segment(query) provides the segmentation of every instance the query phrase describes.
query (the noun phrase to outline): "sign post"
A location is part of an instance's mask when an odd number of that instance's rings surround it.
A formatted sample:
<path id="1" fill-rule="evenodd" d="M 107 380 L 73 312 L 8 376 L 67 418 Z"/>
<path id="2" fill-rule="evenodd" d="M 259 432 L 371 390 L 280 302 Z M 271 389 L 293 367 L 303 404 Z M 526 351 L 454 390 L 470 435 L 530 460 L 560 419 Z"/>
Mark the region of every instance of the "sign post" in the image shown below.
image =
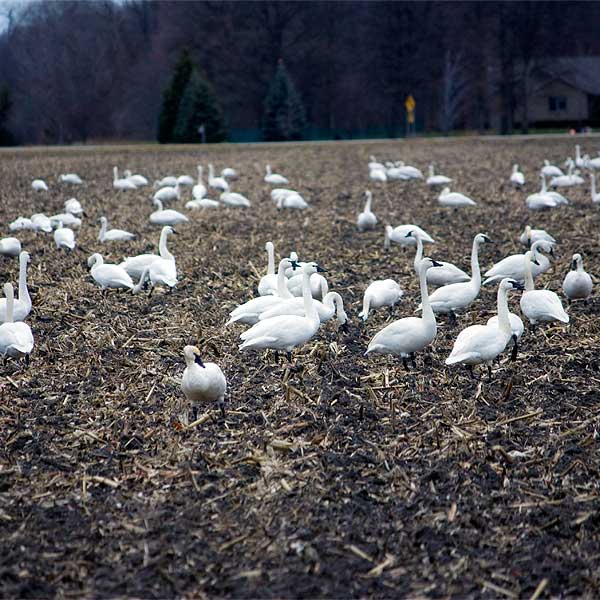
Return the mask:
<path id="1" fill-rule="evenodd" d="M 415 136 L 416 132 L 415 125 L 415 111 L 416 103 L 412 95 L 410 95 L 405 99 L 406 117 L 406 136 L 411 137 Z"/>

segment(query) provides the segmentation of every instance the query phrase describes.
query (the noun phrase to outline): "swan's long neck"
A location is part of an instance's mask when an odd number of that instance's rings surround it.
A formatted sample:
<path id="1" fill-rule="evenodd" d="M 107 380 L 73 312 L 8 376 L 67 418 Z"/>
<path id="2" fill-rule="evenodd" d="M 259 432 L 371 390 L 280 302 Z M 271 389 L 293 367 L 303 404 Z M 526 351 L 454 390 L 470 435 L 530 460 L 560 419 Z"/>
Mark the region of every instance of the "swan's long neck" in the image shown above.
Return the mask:
<path id="1" fill-rule="evenodd" d="M 106 233 L 107 227 L 107 222 L 106 220 L 102 220 L 101 223 L 101 228 L 99 236 L 100 241 L 102 241 Z"/>
<path id="2" fill-rule="evenodd" d="M 595 174 L 593 173 L 591 173 L 591 188 L 592 200 L 595 198 L 596 194 L 596 183 Z"/>
<path id="3" fill-rule="evenodd" d="M 31 299 L 28 292 L 27 283 L 26 276 L 27 278 L 27 267 L 28 259 L 25 255 L 24 257 L 20 258 L 19 273 L 19 300 L 31 304 Z"/>
<path id="4" fill-rule="evenodd" d="M 132 293 L 135 294 L 139 293 L 141 291 L 142 287 L 148 276 L 149 272 L 149 268 L 147 265 L 142 272 L 139 281 L 134 287 L 132 290 Z"/>
<path id="5" fill-rule="evenodd" d="M 159 199 L 154 199 L 154 203 L 157 208 L 158 211 L 162 211 L 163 209 L 163 204 L 161 200 Z"/>
<path id="6" fill-rule="evenodd" d="M 174 260 L 174 256 L 169 252 L 167 245 L 168 231 L 162 231 L 159 241 L 159 254 L 162 258 L 170 260 Z"/>
<path id="7" fill-rule="evenodd" d="M 270 275 L 275 274 L 274 250 L 274 248 L 273 244 L 269 242 L 267 245 L 268 261 L 267 274 Z"/>
<path id="8" fill-rule="evenodd" d="M 524 273 L 525 277 L 524 280 L 525 290 L 530 291 L 534 290 L 534 283 L 532 274 L 531 259 L 532 256 L 535 256 L 535 254 L 531 254 L 530 256 L 525 255 L 525 264 Z"/>
<path id="9" fill-rule="evenodd" d="M 214 169 L 212 164 L 210 164 L 208 165 L 209 173 L 209 179 L 213 179 L 214 175 Z"/>
<path id="10" fill-rule="evenodd" d="M 389 249 L 390 245 L 390 231 L 393 231 L 391 227 L 392 226 L 387 225 L 385 229 L 384 245 L 384 249 Z"/>
<path id="11" fill-rule="evenodd" d="M 419 277 L 420 285 L 420 289 L 422 304 L 422 310 L 423 318 L 427 323 L 432 324 L 436 328 L 436 323 L 435 316 L 430 304 L 426 280 L 427 269 L 422 268 L 424 269 L 420 269 Z"/>
<path id="12" fill-rule="evenodd" d="M 580 146 L 578 145 L 575 146 L 576 157 L 576 161 L 579 162 L 581 159 Z"/>
<path id="13" fill-rule="evenodd" d="M 330 292 L 327 294 L 327 298 L 330 298 L 331 306 L 332 308 L 335 304 L 335 309 L 338 320 L 341 320 L 341 318 L 344 313 L 344 307 L 343 300 L 339 293 L 335 292 Z"/>
<path id="14" fill-rule="evenodd" d="M 501 285 L 500 285 L 498 290 L 497 299 L 498 323 L 500 329 L 505 335 L 510 336 L 511 332 L 511 328 L 509 316 L 508 301 L 507 297 L 508 293 L 508 289 Z"/>
<path id="15" fill-rule="evenodd" d="M 474 240 L 473 243 L 471 257 L 471 268 L 472 274 L 471 281 L 478 289 L 481 285 L 481 276 L 478 255 L 479 248 L 479 244 L 477 240 Z"/>
<path id="16" fill-rule="evenodd" d="M 266 168 L 266 173 L 267 175 L 271 175 L 272 173 L 270 165 L 267 165 Z"/>
<path id="17" fill-rule="evenodd" d="M 203 168 L 202 166 L 198 166 L 197 168 L 198 172 L 197 184 L 202 185 L 203 183 L 202 177 L 203 175 Z"/>
<path id="18" fill-rule="evenodd" d="M 365 203 L 364 212 L 366 213 L 370 213 L 371 211 L 372 195 L 369 191 L 369 193 L 367 193 L 367 198 Z"/>
<path id="19" fill-rule="evenodd" d="M 434 177 L 434 165 L 432 164 L 430 164 L 428 168 L 430 177 Z"/>
<path id="20" fill-rule="evenodd" d="M 369 294 L 365 294 L 364 298 L 363 299 L 363 304 L 362 311 L 363 317 L 361 318 L 365 319 L 368 315 L 368 314 L 370 307 L 371 298 Z"/>
<path id="21" fill-rule="evenodd" d="M 4 291 L 6 299 L 6 304 L 5 323 L 13 323 L 14 303 L 14 291 L 11 285 L 6 287 Z"/>
<path id="22" fill-rule="evenodd" d="M 278 266 L 277 277 L 277 288 L 278 296 L 282 298 L 288 299 L 293 297 L 289 290 L 287 286 L 285 274 L 286 266 L 286 262 L 282 261 Z"/>
<path id="23" fill-rule="evenodd" d="M 303 295 L 303 301 L 305 312 L 306 317 L 310 320 L 320 322 L 318 314 L 312 295 L 311 291 L 310 278 L 311 274 L 306 271 L 303 271 L 302 291 Z"/>
<path id="24" fill-rule="evenodd" d="M 418 235 L 416 238 L 417 246 L 417 250 L 415 255 L 414 264 L 415 271 L 418 277 L 420 273 L 420 264 L 422 259 L 423 253 L 423 241 Z"/>
<path id="25" fill-rule="evenodd" d="M 117 181 L 119 177 L 118 176 L 118 168 L 115 166 L 113 169 L 113 177 L 114 181 Z"/>
<path id="26" fill-rule="evenodd" d="M 545 193 L 547 192 L 546 179 L 544 175 L 542 175 L 541 178 L 542 184 L 541 193 Z"/>

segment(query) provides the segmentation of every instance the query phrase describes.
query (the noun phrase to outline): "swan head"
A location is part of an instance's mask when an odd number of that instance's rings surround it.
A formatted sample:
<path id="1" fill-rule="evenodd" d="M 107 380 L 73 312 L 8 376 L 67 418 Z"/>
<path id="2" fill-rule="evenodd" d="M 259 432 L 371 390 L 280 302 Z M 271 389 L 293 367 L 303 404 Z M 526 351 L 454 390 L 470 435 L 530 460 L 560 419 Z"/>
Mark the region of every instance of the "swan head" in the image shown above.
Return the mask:
<path id="1" fill-rule="evenodd" d="M 553 243 L 546 240 L 538 240 L 531 245 L 531 249 L 534 254 L 539 251 L 548 253 L 554 257 Z"/>
<path id="2" fill-rule="evenodd" d="M 315 262 L 309 262 L 304 264 L 301 268 L 302 268 L 302 272 L 311 275 L 315 273 L 319 273 L 326 272 L 326 269 L 321 267 Z M 301 267 L 297 261 L 290 261 L 293 269 L 295 270 Z"/>
<path id="3" fill-rule="evenodd" d="M 575 253 L 572 257 L 572 261 L 571 268 L 574 270 L 578 270 L 579 267 L 582 266 L 582 257 L 579 253 Z"/>
<path id="4" fill-rule="evenodd" d="M 27 264 L 31 262 L 30 256 L 28 252 L 26 251 L 21 251 L 19 255 L 19 259 L 20 263 L 23 263 Z"/>
<path id="5" fill-rule="evenodd" d="M 98 253 L 94 253 L 88 258 L 87 263 L 88 267 L 93 267 L 98 261 L 101 265 L 103 261 L 103 260 L 102 256 Z"/>
<path id="6" fill-rule="evenodd" d="M 477 244 L 486 243 L 493 243 L 493 242 L 490 237 L 485 234 L 480 233 L 475 236 L 475 239 Z"/>
<path id="7" fill-rule="evenodd" d="M 499 287 L 503 290 L 517 289 L 518 290 L 524 290 L 524 286 L 521 282 L 508 278 L 504 278 L 500 283 Z"/>
<path id="8" fill-rule="evenodd" d="M 186 363 L 190 364 L 194 363 L 199 365 L 200 367 L 205 368 L 205 365 L 200 355 L 200 350 L 195 346 L 190 345 L 186 345 L 183 350 L 184 356 L 186 360 Z"/>
<path id="9" fill-rule="evenodd" d="M 370 190 L 366 190 L 365 193 L 365 195 L 367 199 L 371 199 L 372 197 L 372 192 Z"/>
<path id="10" fill-rule="evenodd" d="M 439 267 L 443 266 L 443 264 L 438 262 L 431 258 L 427 257 L 426 257 L 421 260 L 420 265 L 420 271 L 427 270 L 433 267 Z"/>
<path id="11" fill-rule="evenodd" d="M 274 247 L 273 242 L 269 241 L 265 243 L 265 250 L 269 251 L 273 251 L 274 249 Z"/>
<path id="12" fill-rule="evenodd" d="M 100 223 L 104 225 L 107 224 L 107 218 L 105 216 L 101 216 L 99 220 L 100 220 Z"/>
<path id="13" fill-rule="evenodd" d="M 526 261 L 528 260 L 533 263 L 539 266 L 540 263 L 537 260 L 534 256 L 534 252 L 531 250 L 527 251 L 524 256 Z"/>

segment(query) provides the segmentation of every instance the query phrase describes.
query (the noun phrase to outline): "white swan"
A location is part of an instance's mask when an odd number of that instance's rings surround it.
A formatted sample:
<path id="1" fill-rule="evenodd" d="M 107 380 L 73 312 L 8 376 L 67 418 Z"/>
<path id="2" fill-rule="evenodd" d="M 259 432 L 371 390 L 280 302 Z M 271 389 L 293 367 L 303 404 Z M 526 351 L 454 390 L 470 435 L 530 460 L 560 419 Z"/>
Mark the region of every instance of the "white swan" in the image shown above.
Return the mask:
<path id="1" fill-rule="evenodd" d="M 591 277 L 583 268 L 583 261 L 580 253 L 575 253 L 572 258 L 572 268 L 565 277 L 562 285 L 563 291 L 570 302 L 576 299 L 586 299 L 591 295 L 593 284 Z"/>
<path id="2" fill-rule="evenodd" d="M 264 178 L 265 182 L 272 185 L 287 185 L 289 182 L 287 178 L 280 174 L 272 173 L 271 167 L 268 163 L 266 166 L 266 174 Z"/>
<path id="3" fill-rule="evenodd" d="M 303 209 L 310 208 L 308 204 L 300 194 L 296 192 L 279 198 L 277 202 L 277 209 Z"/>
<path id="4" fill-rule="evenodd" d="M 466 309 L 479 295 L 481 284 L 481 278 L 478 253 L 480 245 L 484 243 L 491 243 L 490 237 L 480 233 L 475 236 L 473 240 L 471 256 L 471 266 L 472 276 L 468 282 L 455 283 L 440 287 L 429 296 L 429 301 L 433 311 L 437 314 L 438 313 L 450 314 L 450 317 L 454 320 L 456 312 Z"/>
<path id="5" fill-rule="evenodd" d="M 198 174 L 197 179 L 197 183 L 193 186 L 192 191 L 192 196 L 195 200 L 199 200 L 205 197 L 207 193 L 207 189 L 203 181 L 203 168 L 201 165 L 197 165 L 197 170 Z"/>
<path id="6" fill-rule="evenodd" d="M 15 232 L 13 231 L 28 230 L 35 230 L 35 226 L 29 218 L 19 217 L 13 221 L 9 225 L 9 230 Z"/>
<path id="7" fill-rule="evenodd" d="M 73 231 L 69 228 L 63 227 L 63 223 L 59 221 L 58 226 L 53 235 L 56 247 L 60 249 L 60 248 L 72 250 L 75 248 L 75 236 Z"/>
<path id="8" fill-rule="evenodd" d="M 217 403 L 223 415 L 225 410 L 225 396 L 227 389 L 227 381 L 221 369 L 215 362 L 203 362 L 200 356 L 200 351 L 196 346 L 186 345 L 183 351 L 186 365 L 181 382 L 181 388 L 188 402 L 192 408 L 194 421 L 196 419 L 198 404 Z M 186 418 L 183 423 L 187 424 Z"/>
<path id="9" fill-rule="evenodd" d="M 450 355 L 446 359 L 445 364 L 449 365 L 462 363 L 471 367 L 476 364 L 487 363 L 488 367 L 488 373 L 491 379 L 491 362 L 503 352 L 513 335 L 510 321 L 507 296 L 510 289 L 523 289 L 523 284 L 507 278 L 501 281 L 498 287 L 497 300 L 497 321 L 486 325 L 473 325 L 462 330 L 455 341 Z"/>
<path id="10" fill-rule="evenodd" d="M 214 177 L 214 168 L 212 164 L 208 165 L 209 170 L 208 183 L 209 187 L 220 190 L 221 192 L 225 192 L 229 190 L 229 185 L 227 181 L 222 177 Z"/>
<path id="11" fill-rule="evenodd" d="M 158 208 L 150 215 L 149 219 L 152 224 L 161 225 L 169 225 L 173 226 L 182 223 L 189 222 L 189 219 L 181 213 L 172 209 L 164 209 L 161 201 L 155 198 L 152 203 Z"/>
<path id="12" fill-rule="evenodd" d="M 33 349 L 34 343 L 34 339 L 30 327 L 25 322 L 13 322 L 14 291 L 12 284 L 6 283 L 3 288 L 6 299 L 6 311 L 5 322 L 0 325 L 0 355 L 4 357 L 19 358 L 25 355 L 26 363 L 29 364 L 29 355 Z"/>
<path id="13" fill-rule="evenodd" d="M 580 175 L 578 170 L 575 170 L 573 161 L 571 160 L 568 167 L 568 173 L 565 175 L 553 177 L 550 182 L 550 187 L 556 188 L 557 187 L 572 187 L 584 183 L 583 179 Z"/>
<path id="14" fill-rule="evenodd" d="M 564 204 L 569 205 L 569 200 L 565 197 L 559 193 L 553 190 L 547 190 L 546 178 L 542 174 L 541 179 L 541 189 L 540 193 L 552 199 L 557 205 Z"/>
<path id="15" fill-rule="evenodd" d="M 273 188 L 270 193 L 271 198 L 276 204 L 280 198 L 284 198 L 289 195 L 298 193 L 294 190 L 283 188 Z"/>
<path id="16" fill-rule="evenodd" d="M 148 296 L 152 295 L 154 288 L 158 285 L 168 287 L 171 292 L 178 282 L 176 264 L 174 257 L 170 254 L 171 258 L 166 258 L 160 257 L 156 260 L 152 261 L 149 265 L 145 267 L 141 275 L 138 283 L 133 287 L 132 291 L 135 295 L 141 290 L 147 280 L 150 280 L 150 289 Z"/>
<path id="17" fill-rule="evenodd" d="M 321 323 L 327 322 L 335 316 L 340 325 L 344 325 L 348 319 L 344 307 L 343 300 L 339 293 L 335 292 L 328 292 L 324 297 L 322 302 L 314 299 L 314 303 Z M 259 315 L 259 321 L 282 315 L 289 315 L 306 316 L 303 298 L 296 297 L 281 301 Z"/>
<path id="18" fill-rule="evenodd" d="M 174 176 L 166 176 L 161 179 L 154 182 L 153 187 L 155 190 L 164 187 L 175 187 L 177 184 L 177 178 Z"/>
<path id="19" fill-rule="evenodd" d="M 101 224 L 101 228 L 98 237 L 99 242 L 116 241 L 129 241 L 135 238 L 135 234 L 119 229 L 113 229 L 107 230 L 107 222 L 108 224 L 107 217 L 103 216 L 100 218 Z"/>
<path id="20" fill-rule="evenodd" d="M 564 175 L 563 171 L 559 167 L 550 164 L 549 160 L 544 160 L 544 165 L 541 170 L 542 174 L 547 177 L 559 177 Z"/>
<path id="21" fill-rule="evenodd" d="M 532 260 L 535 265 L 536 260 L 532 251 L 527 251 L 524 256 L 523 263 L 525 274 L 525 290 L 520 299 L 520 307 L 523 314 L 529 320 L 531 325 L 534 326 L 539 322 L 544 321 L 552 321 L 557 320 L 561 322 L 568 323 L 570 318 L 566 313 L 556 293 L 549 290 L 535 290 L 532 274 Z"/>
<path id="22" fill-rule="evenodd" d="M 34 181 L 33 179 L 31 186 L 33 190 L 39 192 L 44 191 L 48 191 L 48 187 L 44 180 L 40 179 L 35 179 Z"/>
<path id="23" fill-rule="evenodd" d="M 49 217 L 42 213 L 37 213 L 31 216 L 31 221 L 36 231 L 42 231 L 46 233 L 50 233 L 53 229 L 52 222 Z"/>
<path id="24" fill-rule="evenodd" d="M 53 227 L 58 227 L 59 223 L 63 223 L 61 224 L 68 227 L 80 227 L 82 223 L 82 219 L 68 212 L 50 216 L 49 218 L 51 222 Z"/>
<path id="25" fill-rule="evenodd" d="M 593 203 L 600 203 L 600 193 L 597 193 L 596 188 L 596 180 L 594 172 L 590 173 L 591 185 L 591 198 Z"/>
<path id="26" fill-rule="evenodd" d="M 522 187 L 525 183 L 525 179 L 523 173 L 519 171 L 519 167 L 518 164 L 514 164 L 512 170 L 511 176 L 510 177 L 510 181 L 514 186 L 518 188 Z"/>
<path id="27" fill-rule="evenodd" d="M 275 271 L 274 244 L 269 240 L 264 247 L 267 252 L 268 261 L 267 270 L 267 274 L 262 277 L 258 286 L 258 292 L 260 296 L 272 295 L 277 293 L 277 275 Z"/>
<path id="28" fill-rule="evenodd" d="M 383 166 L 380 168 L 370 168 L 369 173 L 369 177 L 372 181 L 386 183 L 388 178 L 385 168 Z"/>
<path id="29" fill-rule="evenodd" d="M 63 174 L 59 175 L 59 181 L 63 183 L 67 183 L 75 185 L 79 185 L 84 184 L 82 180 L 77 174 L 73 173 L 69 173 L 67 174 Z"/>
<path id="30" fill-rule="evenodd" d="M 148 182 L 147 178 L 139 174 L 132 174 L 130 170 L 124 170 L 124 177 L 133 183 L 137 187 L 142 187 L 147 186 L 149 182 Z"/>
<path id="31" fill-rule="evenodd" d="M 32 308 L 32 302 L 28 291 L 27 282 L 27 266 L 30 261 L 30 256 L 26 251 L 22 251 L 19 255 L 19 298 L 13 302 L 13 321 L 24 321 L 30 313 Z M 0 323 L 7 320 L 7 299 L 0 299 Z"/>
<path id="32" fill-rule="evenodd" d="M 194 199 L 186 202 L 185 208 L 190 210 L 211 209 L 218 208 L 222 205 L 217 201 L 205 197 L 200 199 Z"/>
<path id="33" fill-rule="evenodd" d="M 234 169 L 230 167 L 224 167 L 221 172 L 221 176 L 226 179 L 235 179 L 238 175 L 237 171 Z"/>
<path id="34" fill-rule="evenodd" d="M 429 175 L 426 181 L 426 184 L 432 187 L 435 186 L 446 185 L 452 182 L 453 180 L 447 176 L 441 175 L 435 175 L 434 168 L 434 164 L 429 164 L 428 171 Z"/>
<path id="35" fill-rule="evenodd" d="M 390 306 L 390 313 L 392 312 L 395 305 L 400 299 L 404 293 L 397 282 L 391 279 L 373 281 L 367 288 L 364 293 L 363 298 L 362 311 L 357 315 L 365 321 L 367 320 L 370 310 L 386 306 Z"/>
<path id="36" fill-rule="evenodd" d="M 155 192 L 153 196 L 153 200 L 158 200 L 164 203 L 165 202 L 176 201 L 181 198 L 181 185 L 178 181 L 175 186 L 168 186 L 162 187 Z"/>
<path id="37" fill-rule="evenodd" d="M 159 242 L 159 255 L 149 253 L 127 258 L 119 265 L 133 278 L 139 279 L 145 268 L 150 266 L 151 263 L 161 258 L 174 260 L 173 256 L 169 251 L 167 245 L 168 236 L 176 233 L 171 226 L 164 226 L 161 232 Z"/>
<path id="38" fill-rule="evenodd" d="M 246 208 L 251 206 L 250 201 L 246 197 L 239 193 L 228 190 L 221 193 L 219 198 L 220 202 L 227 206 L 232 207 L 244 207 Z"/>
<path id="39" fill-rule="evenodd" d="M 389 249 L 391 241 L 397 243 L 404 247 L 416 246 L 417 242 L 416 238 L 411 236 L 407 238 L 407 234 L 412 231 L 418 232 L 424 244 L 427 243 L 435 243 L 433 239 L 421 228 L 413 224 L 404 224 L 394 228 L 388 224 L 385 228 L 384 249 Z"/>
<path id="40" fill-rule="evenodd" d="M 407 317 L 397 320 L 380 330 L 371 340 L 365 354 L 376 353 L 398 355 L 402 357 L 403 363 L 407 367 L 406 358 L 410 357 L 414 361 L 415 352 L 421 351 L 433 341 L 437 332 L 437 326 L 434 313 L 430 306 L 426 281 L 426 273 L 429 268 L 435 267 L 439 264 L 431 258 L 424 258 L 420 266 L 420 275 L 419 279 L 423 310 L 423 318 Z"/>
<path id="41" fill-rule="evenodd" d="M 14 237 L 8 237 L 6 238 L 0 239 L 0 255 L 15 257 L 18 256 L 21 251 L 21 241 Z"/>
<path id="42" fill-rule="evenodd" d="M 310 278 L 310 288 L 313 299 L 322 300 L 328 292 L 328 283 L 325 277 L 319 273 L 313 273 Z M 287 284 L 288 289 L 291 294 L 296 297 L 299 297 L 303 296 L 303 289 L 304 284 L 303 273 L 300 273 L 289 278 Z"/>
<path id="43" fill-rule="evenodd" d="M 113 168 L 113 188 L 114 188 L 120 191 L 133 190 L 137 189 L 137 186 L 130 180 L 126 178 L 119 178 L 118 169 L 115 165 Z"/>
<path id="44" fill-rule="evenodd" d="M 468 281 L 471 279 L 465 272 L 454 265 L 450 263 L 442 261 L 437 261 L 442 267 L 428 270 L 427 277 L 427 282 L 429 285 L 440 286 Z M 418 231 L 412 231 L 407 234 L 407 237 L 413 237 L 417 239 L 417 249 L 414 261 L 414 267 L 417 278 L 419 275 L 419 269 L 423 255 L 423 242 Z"/>
<path id="45" fill-rule="evenodd" d="M 424 174 L 417 168 L 406 164 L 402 161 L 398 161 L 388 166 L 386 162 L 386 173 L 387 179 L 394 180 L 401 180 L 406 181 L 414 179 L 422 179 Z"/>
<path id="46" fill-rule="evenodd" d="M 285 350 L 291 363 L 291 353 L 294 348 L 310 340 L 318 331 L 320 324 L 320 318 L 310 291 L 310 275 L 324 270 L 316 263 L 308 263 L 302 267 L 303 275 L 303 300 L 305 316 L 291 315 L 281 315 L 260 321 L 241 334 L 242 343 L 239 347 L 241 351 L 248 348 L 263 349 Z"/>
<path id="47" fill-rule="evenodd" d="M 371 210 L 372 198 L 372 194 L 368 189 L 365 193 L 366 197 L 365 205 L 363 211 L 358 215 L 357 220 L 357 227 L 359 232 L 363 232 L 367 230 L 370 230 L 375 228 L 377 224 L 377 218 Z"/>
<path id="48" fill-rule="evenodd" d="M 177 183 L 181 186 L 194 186 L 195 182 L 194 180 L 191 176 L 187 175 L 181 175 L 177 177 Z"/>
<path id="49" fill-rule="evenodd" d="M 523 254 L 515 254 L 504 258 L 483 274 L 486 278 L 482 285 L 485 285 L 506 278 L 514 279 L 518 281 L 525 281 L 525 276 Z M 536 277 L 549 270 L 551 265 L 549 259 L 540 253 L 542 251 L 553 254 L 553 244 L 545 240 L 538 240 L 532 244 L 531 248 L 533 255 L 536 260 L 533 270 L 533 276 Z"/>
<path id="50" fill-rule="evenodd" d="M 385 167 L 383 163 L 377 161 L 377 160 L 372 154 L 369 158 L 368 168 L 371 169 L 385 169 Z"/>
<path id="51" fill-rule="evenodd" d="M 470 206 L 477 206 L 476 202 L 462 193 L 455 192 L 451 192 L 449 187 L 445 187 L 438 197 L 438 203 L 443 206 L 455 208 Z"/>
<path id="52" fill-rule="evenodd" d="M 225 325 L 239 322 L 251 325 L 257 323 L 261 313 L 272 307 L 283 299 L 291 299 L 293 297 L 287 288 L 285 274 L 285 269 L 292 264 L 289 258 L 283 258 L 278 265 L 277 278 L 277 294 L 261 296 L 252 299 L 236 307 L 230 314 L 230 318 Z"/>
<path id="53" fill-rule="evenodd" d="M 532 244 L 539 240 L 546 241 L 552 244 L 556 244 L 556 239 L 544 230 L 540 229 L 532 229 L 531 226 L 527 225 L 524 231 L 521 235 L 519 239 L 520 243 L 530 248 Z"/>
<path id="54" fill-rule="evenodd" d="M 118 289 L 133 289 L 134 285 L 130 276 L 120 265 L 104 263 L 103 257 L 99 253 L 95 253 L 88 258 L 87 264 L 90 269 L 90 273 L 95 282 L 98 284 L 103 291 L 109 288 Z"/>
<path id="55" fill-rule="evenodd" d="M 80 216 L 84 213 L 83 208 L 79 201 L 75 198 L 71 198 L 64 202 L 65 212 L 76 216 Z"/>

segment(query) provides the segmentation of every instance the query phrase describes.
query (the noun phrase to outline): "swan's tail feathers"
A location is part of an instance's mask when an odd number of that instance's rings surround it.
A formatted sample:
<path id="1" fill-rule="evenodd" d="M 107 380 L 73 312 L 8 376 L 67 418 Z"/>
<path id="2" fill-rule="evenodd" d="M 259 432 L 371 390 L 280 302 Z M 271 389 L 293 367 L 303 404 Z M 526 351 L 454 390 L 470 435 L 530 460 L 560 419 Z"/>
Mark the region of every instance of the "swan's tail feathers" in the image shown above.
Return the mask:
<path id="1" fill-rule="evenodd" d="M 269 336 L 261 336 L 261 337 L 245 340 L 239 347 L 240 351 L 246 348 L 259 347 L 268 347 L 268 344 L 271 344 L 276 341 L 276 338 Z"/>
<path id="2" fill-rule="evenodd" d="M 493 276 L 489 277 L 483 281 L 482 285 L 488 285 L 492 283 L 494 283 L 502 279 L 503 277 L 499 275 L 495 276 Z"/>

